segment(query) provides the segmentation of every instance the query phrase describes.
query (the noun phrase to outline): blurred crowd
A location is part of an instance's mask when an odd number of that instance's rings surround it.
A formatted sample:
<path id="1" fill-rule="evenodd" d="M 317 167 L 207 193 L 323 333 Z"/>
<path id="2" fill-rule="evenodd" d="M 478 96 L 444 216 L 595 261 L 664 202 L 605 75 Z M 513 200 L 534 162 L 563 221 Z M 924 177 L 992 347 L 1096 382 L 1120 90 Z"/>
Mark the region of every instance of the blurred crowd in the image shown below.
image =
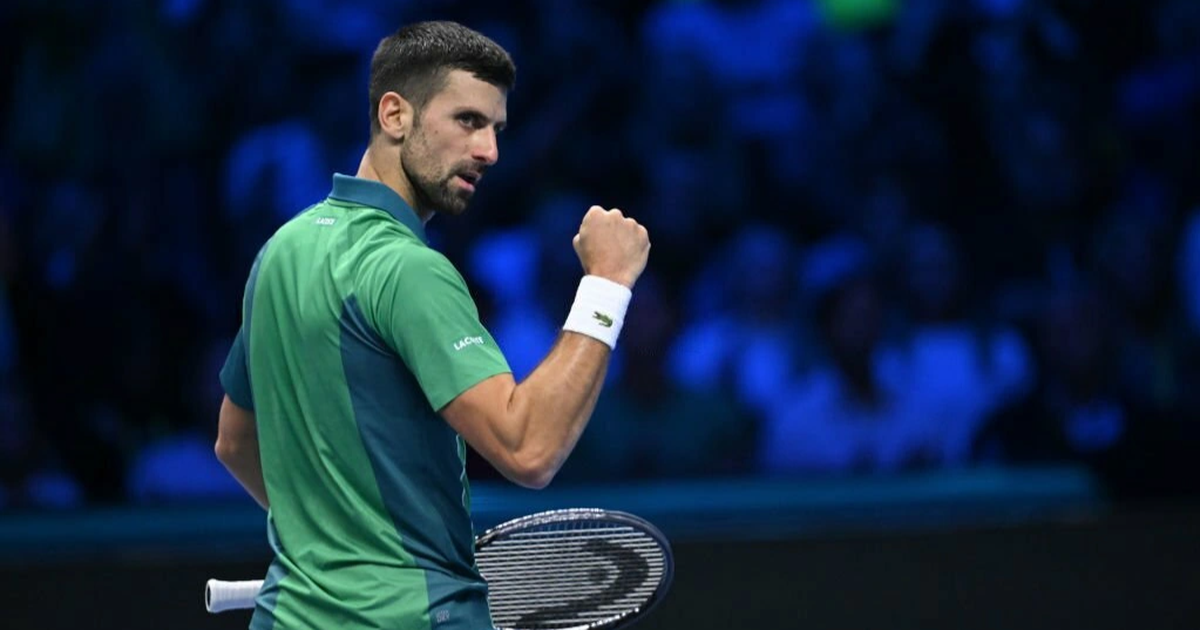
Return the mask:
<path id="1" fill-rule="evenodd" d="M 216 376 L 239 322 L 242 289 L 254 253 L 278 225 L 328 192 L 333 172 L 354 174 L 368 134 L 367 63 L 376 42 L 403 23 L 428 18 L 457 19 L 508 47 L 519 66 L 499 161 L 466 217 L 430 222 L 432 243 L 459 265 L 518 378 L 529 373 L 552 344 L 581 274 L 570 240 L 591 204 L 622 208 L 649 227 L 654 246 L 650 268 L 639 284 L 597 413 L 560 477 L 563 482 L 735 475 L 825 476 L 1073 461 L 1093 468 L 1117 497 L 1200 493 L 1200 102 L 1200 3 L 1189 0 L 1132 2 L 1069 0 L 522 0 L 500 3 L 453 1 L 16 0 L 0 8 L 0 307 L 0 510 L 220 498 L 241 492 L 211 455 L 221 391 Z M 496 476 L 473 456 L 474 478 Z"/>

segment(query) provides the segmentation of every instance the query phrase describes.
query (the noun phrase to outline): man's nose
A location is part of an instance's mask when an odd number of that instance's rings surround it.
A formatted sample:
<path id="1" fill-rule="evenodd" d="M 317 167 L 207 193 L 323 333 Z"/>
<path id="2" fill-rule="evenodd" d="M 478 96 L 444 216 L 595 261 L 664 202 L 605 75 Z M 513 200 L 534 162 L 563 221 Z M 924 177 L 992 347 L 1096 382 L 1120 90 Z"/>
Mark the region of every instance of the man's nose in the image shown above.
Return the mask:
<path id="1" fill-rule="evenodd" d="M 490 127 L 479 130 L 475 135 L 472 153 L 472 158 L 489 166 L 495 164 L 498 160 L 499 154 L 498 141 L 496 132 L 493 128 Z"/>

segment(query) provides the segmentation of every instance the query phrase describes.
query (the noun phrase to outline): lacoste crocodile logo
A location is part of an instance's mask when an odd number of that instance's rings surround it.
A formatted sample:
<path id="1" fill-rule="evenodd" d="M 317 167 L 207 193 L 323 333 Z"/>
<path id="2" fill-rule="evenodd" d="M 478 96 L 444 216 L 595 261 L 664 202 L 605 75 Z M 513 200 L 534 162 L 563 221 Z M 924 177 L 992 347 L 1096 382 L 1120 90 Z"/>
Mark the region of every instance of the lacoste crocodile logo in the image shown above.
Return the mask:
<path id="1" fill-rule="evenodd" d="M 600 326 L 607 328 L 611 328 L 613 325 L 613 320 L 611 316 L 598 312 L 594 312 L 593 318 L 597 320 Z"/>

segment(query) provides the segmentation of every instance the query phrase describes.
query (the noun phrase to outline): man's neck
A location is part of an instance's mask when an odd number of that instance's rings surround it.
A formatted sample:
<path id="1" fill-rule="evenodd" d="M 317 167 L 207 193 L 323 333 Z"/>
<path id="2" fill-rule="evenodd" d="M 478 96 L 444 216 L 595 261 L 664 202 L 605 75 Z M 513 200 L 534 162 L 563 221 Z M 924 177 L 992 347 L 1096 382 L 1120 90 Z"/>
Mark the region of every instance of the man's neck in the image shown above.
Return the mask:
<path id="1" fill-rule="evenodd" d="M 422 209 L 416 203 L 411 184 L 401 169 L 397 167 L 387 168 L 388 161 L 379 160 L 370 146 L 364 153 L 357 172 L 356 177 L 380 182 L 392 189 L 414 210 L 422 224 L 426 224 L 433 213 Z"/>

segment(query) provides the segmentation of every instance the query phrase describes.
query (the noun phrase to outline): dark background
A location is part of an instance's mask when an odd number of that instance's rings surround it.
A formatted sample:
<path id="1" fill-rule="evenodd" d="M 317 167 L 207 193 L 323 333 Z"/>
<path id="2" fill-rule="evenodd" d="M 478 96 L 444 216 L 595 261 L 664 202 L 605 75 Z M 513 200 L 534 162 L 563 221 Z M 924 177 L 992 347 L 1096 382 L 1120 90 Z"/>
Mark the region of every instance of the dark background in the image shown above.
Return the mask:
<path id="1" fill-rule="evenodd" d="M 260 516 L 211 454 L 221 393 L 216 375 L 239 323 L 241 293 L 253 254 L 281 223 L 328 192 L 332 172 L 354 173 L 367 136 L 366 65 L 378 39 L 414 19 L 454 19 L 485 32 L 511 51 L 519 67 L 500 158 L 467 216 L 430 222 L 431 241 L 458 265 L 519 378 L 537 365 L 566 314 L 580 271 L 569 241 L 588 206 L 620 207 L 649 227 L 654 246 L 593 422 L 546 500 L 510 494 L 489 466 L 473 455 L 468 468 L 491 507 L 476 507 L 477 526 L 551 505 L 626 506 L 662 524 L 679 546 L 679 584 L 646 627 L 1198 627 L 1197 511 L 1200 472 L 1200 4 L 1189 0 L 992 0 L 428 1 L 14 0 L 0 7 L 0 581 L 10 627 L 237 627 L 244 618 L 204 618 L 197 605 L 203 576 L 255 577 L 265 565 Z"/>

